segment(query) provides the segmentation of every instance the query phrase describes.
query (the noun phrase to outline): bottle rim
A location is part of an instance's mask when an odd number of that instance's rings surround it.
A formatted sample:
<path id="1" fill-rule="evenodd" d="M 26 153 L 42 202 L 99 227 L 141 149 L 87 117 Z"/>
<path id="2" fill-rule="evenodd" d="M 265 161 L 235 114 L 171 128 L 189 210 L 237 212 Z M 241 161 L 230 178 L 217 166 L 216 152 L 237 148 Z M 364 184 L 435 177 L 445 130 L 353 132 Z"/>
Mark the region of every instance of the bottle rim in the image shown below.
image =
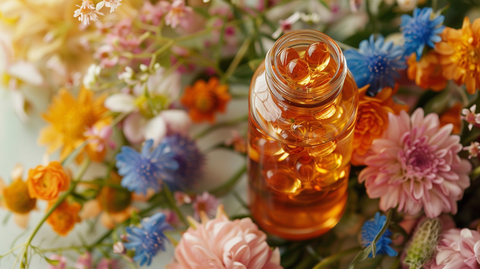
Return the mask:
<path id="1" fill-rule="evenodd" d="M 268 87 L 276 98 L 280 100 L 286 100 L 292 105 L 303 107 L 316 107 L 330 102 L 337 97 L 340 92 L 347 75 L 347 65 L 346 60 L 341 49 L 335 41 L 320 31 L 304 29 L 302 30 L 295 30 L 288 33 L 279 38 L 267 53 L 265 62 L 266 80 Z M 316 88 L 312 88 L 308 91 L 292 90 L 283 77 L 274 66 L 281 64 L 278 62 L 279 56 L 283 49 L 290 47 L 306 46 L 320 41 L 326 44 L 330 53 L 330 61 L 334 60 L 337 66 L 335 73 L 328 82 Z"/>

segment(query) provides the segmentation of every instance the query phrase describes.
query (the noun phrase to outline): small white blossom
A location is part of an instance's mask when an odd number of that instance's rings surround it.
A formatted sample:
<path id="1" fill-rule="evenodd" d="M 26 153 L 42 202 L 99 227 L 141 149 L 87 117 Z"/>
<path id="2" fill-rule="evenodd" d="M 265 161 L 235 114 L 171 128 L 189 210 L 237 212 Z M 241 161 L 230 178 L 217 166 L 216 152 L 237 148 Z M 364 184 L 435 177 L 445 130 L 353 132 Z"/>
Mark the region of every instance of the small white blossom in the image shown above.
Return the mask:
<path id="1" fill-rule="evenodd" d="M 135 75 L 133 70 L 131 67 L 127 66 L 125 69 L 125 72 L 123 72 L 120 74 L 119 75 L 119 79 L 123 80 L 126 84 L 130 85 L 134 85 L 138 82 L 134 79 Z"/>
<path id="2" fill-rule="evenodd" d="M 280 20 L 280 27 L 272 34 L 272 38 L 277 39 L 281 34 L 290 30 L 291 30 L 293 24 L 299 20 L 301 16 L 302 15 L 298 12 L 296 12 L 293 14 L 285 20 Z"/>
<path id="3" fill-rule="evenodd" d="M 118 8 L 121 4 L 121 0 L 103 0 L 97 4 L 96 9 L 97 11 L 104 7 L 102 6 L 110 7 L 110 13 L 113 13 L 117 7 Z"/>
<path id="4" fill-rule="evenodd" d="M 473 125 L 478 124 L 480 124 L 480 113 L 475 113 L 476 107 L 475 103 L 470 109 L 462 109 L 462 114 L 464 115 L 460 118 L 462 119 L 469 123 L 468 127 L 470 131 L 472 129 Z"/>
<path id="5" fill-rule="evenodd" d="M 83 0 L 82 5 L 80 6 L 76 6 L 80 8 L 74 11 L 74 17 L 78 17 L 79 21 L 80 21 L 85 25 L 89 25 L 91 21 L 95 21 L 94 22 L 98 20 L 98 15 L 104 15 L 104 14 L 96 10 L 96 9 L 92 1 L 88 0 Z"/>
<path id="6" fill-rule="evenodd" d="M 471 159 L 473 157 L 477 157 L 480 152 L 480 143 L 478 142 L 472 142 L 470 146 L 464 147 L 464 150 L 468 150 L 469 154 L 470 154 L 468 158 Z"/>
<path id="7" fill-rule="evenodd" d="M 95 64 L 92 64 L 87 71 L 83 79 L 83 83 L 85 87 L 89 89 L 93 89 L 95 86 L 98 80 L 100 72 L 101 72 L 101 67 Z"/>
<path id="8" fill-rule="evenodd" d="M 316 13 L 306 14 L 304 13 L 300 13 L 300 19 L 304 22 L 310 24 L 316 24 L 320 22 L 320 16 Z"/>

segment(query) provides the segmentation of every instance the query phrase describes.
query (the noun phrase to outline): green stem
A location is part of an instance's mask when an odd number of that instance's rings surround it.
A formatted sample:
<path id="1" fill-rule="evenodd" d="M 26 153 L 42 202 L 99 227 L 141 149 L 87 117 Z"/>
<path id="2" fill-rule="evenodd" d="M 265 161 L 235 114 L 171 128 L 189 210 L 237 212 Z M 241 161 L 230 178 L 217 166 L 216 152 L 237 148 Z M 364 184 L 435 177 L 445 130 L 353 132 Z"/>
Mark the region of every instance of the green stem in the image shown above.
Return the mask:
<path id="1" fill-rule="evenodd" d="M 172 210 L 174 210 L 181 221 L 187 226 L 189 226 L 189 225 L 186 219 L 176 204 L 175 200 L 167 184 L 163 184 L 164 193 L 166 197 L 167 201 L 167 202 L 170 206 Z"/>
<path id="2" fill-rule="evenodd" d="M 251 42 L 251 38 L 250 38 L 245 39 L 245 40 L 232 61 L 224 75 L 223 79 L 230 77 L 233 73 L 245 55 L 249 47 Z"/>
<path id="3" fill-rule="evenodd" d="M 358 247 L 351 248 L 338 253 L 331 256 L 327 257 L 318 263 L 312 268 L 315 269 L 319 269 L 324 268 L 329 265 L 337 261 L 343 257 L 349 255 L 353 254 L 362 250 L 362 247 L 358 246 Z"/>
<path id="4" fill-rule="evenodd" d="M 110 243 L 111 244 L 97 244 L 93 246 L 81 245 L 83 246 L 74 246 L 64 247 L 45 249 L 40 249 L 36 248 L 40 251 L 44 253 L 49 252 L 67 251 L 71 250 L 90 249 L 93 247 L 111 247 L 114 245 Z"/>
<path id="5" fill-rule="evenodd" d="M 376 19 L 371 10 L 371 2 L 370 0 L 366 0 L 366 9 L 369 19 L 370 23 L 372 26 L 372 33 L 376 33 L 377 32 Z"/>
<path id="6" fill-rule="evenodd" d="M 199 139 L 203 137 L 209 133 L 217 129 L 227 127 L 232 126 L 245 121 L 248 119 L 248 115 L 244 115 L 236 119 L 229 121 L 216 124 L 208 128 L 194 136 L 194 139 Z"/>
<path id="7" fill-rule="evenodd" d="M 247 170 L 246 165 L 243 165 L 227 182 L 220 186 L 210 191 L 209 192 L 213 195 L 218 196 L 222 196 L 230 191 L 236 184 L 241 177 Z"/>

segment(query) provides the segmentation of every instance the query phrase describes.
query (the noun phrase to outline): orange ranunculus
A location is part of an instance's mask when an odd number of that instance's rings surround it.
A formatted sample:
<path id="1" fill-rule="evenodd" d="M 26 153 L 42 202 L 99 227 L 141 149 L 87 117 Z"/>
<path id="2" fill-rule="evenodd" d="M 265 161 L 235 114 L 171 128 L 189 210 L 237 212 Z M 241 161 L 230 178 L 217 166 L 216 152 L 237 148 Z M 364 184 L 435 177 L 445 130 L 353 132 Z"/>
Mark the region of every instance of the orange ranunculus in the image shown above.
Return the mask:
<path id="1" fill-rule="evenodd" d="M 374 97 L 371 97 L 366 94 L 369 85 L 359 89 L 359 103 L 353 142 L 353 150 L 352 163 L 355 165 L 359 165 L 363 164 L 363 160 L 373 141 L 374 140 L 381 137 L 383 133 L 388 127 L 388 113 L 399 114 L 401 110 L 407 110 L 408 106 L 395 103 L 392 97 L 396 92 L 398 87 L 394 89 L 388 87 L 383 89 Z"/>
<path id="2" fill-rule="evenodd" d="M 457 102 L 440 116 L 440 122 L 441 126 L 443 126 L 447 124 L 453 124 L 452 134 L 460 134 L 461 130 L 462 123 L 461 116 L 461 112 L 463 107 L 461 103 Z"/>
<path id="3" fill-rule="evenodd" d="M 76 223 L 82 221 L 78 215 L 81 209 L 81 205 L 76 202 L 70 203 L 63 201 L 52 213 L 48 218 L 47 221 L 52 227 L 54 231 L 63 236 L 67 235 L 74 227 Z M 52 208 L 51 207 L 55 202 L 51 202 L 48 208 Z"/>
<path id="4" fill-rule="evenodd" d="M 28 190 L 31 197 L 49 201 L 57 198 L 59 193 L 68 189 L 70 182 L 70 178 L 60 163 L 56 161 L 52 161 L 46 166 L 38 166 L 35 168 L 29 170 L 27 182 L 28 186 Z"/>
<path id="5" fill-rule="evenodd" d="M 417 63 L 416 54 L 414 53 L 409 57 L 408 62 L 408 76 L 410 80 L 414 80 L 417 85 L 424 89 L 431 89 L 435 91 L 440 91 L 444 89 L 447 85 L 447 80 L 443 76 L 442 71 L 442 67 L 439 60 L 439 54 L 433 51 L 425 55 Z"/>
<path id="6" fill-rule="evenodd" d="M 471 94 L 475 93 L 476 89 L 480 89 L 480 18 L 476 19 L 471 25 L 469 18 L 465 16 L 462 28 L 458 30 L 446 27 L 442 33 L 442 41 L 436 44 L 435 49 L 440 55 L 440 62 L 443 67 L 443 76 L 447 79 L 452 79 L 459 85 L 466 84 L 467 91 Z"/>
<path id="7" fill-rule="evenodd" d="M 228 85 L 220 85 L 218 78 L 212 76 L 207 83 L 203 80 L 197 80 L 194 85 L 185 89 L 185 92 L 181 99 L 181 103 L 187 107 L 192 121 L 197 122 L 208 121 L 212 123 L 215 121 L 215 114 L 217 111 L 224 112 L 227 104 L 231 98 L 230 94 L 228 92 Z"/>

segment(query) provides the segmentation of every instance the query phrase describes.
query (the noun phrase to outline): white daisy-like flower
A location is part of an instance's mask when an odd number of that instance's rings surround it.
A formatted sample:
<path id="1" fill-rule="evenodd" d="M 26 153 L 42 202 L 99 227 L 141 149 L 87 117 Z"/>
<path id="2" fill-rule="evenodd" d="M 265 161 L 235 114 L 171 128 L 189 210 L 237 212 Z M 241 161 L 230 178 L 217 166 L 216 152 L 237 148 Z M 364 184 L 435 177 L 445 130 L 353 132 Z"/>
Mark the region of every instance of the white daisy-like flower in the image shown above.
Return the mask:
<path id="1" fill-rule="evenodd" d="M 113 13 L 117 7 L 118 8 L 121 4 L 121 0 L 103 0 L 97 4 L 96 9 L 97 11 L 104 7 L 102 6 L 110 7 L 110 13 Z"/>
<path id="2" fill-rule="evenodd" d="M 91 20 L 92 21 L 97 21 L 98 19 L 98 15 L 104 15 L 104 14 L 96 10 L 95 6 L 92 1 L 88 0 L 83 0 L 82 5 L 80 6 L 76 5 L 80 8 L 74 11 L 74 17 L 78 17 L 79 21 L 80 21 L 85 25 L 89 25 Z"/>
<path id="3" fill-rule="evenodd" d="M 463 116 L 461 116 L 461 118 L 469 123 L 468 128 L 470 131 L 474 125 L 479 124 L 480 124 L 480 113 L 476 113 L 476 106 L 475 104 L 469 109 L 465 109 L 467 108 L 462 109 L 462 112 Z"/>

